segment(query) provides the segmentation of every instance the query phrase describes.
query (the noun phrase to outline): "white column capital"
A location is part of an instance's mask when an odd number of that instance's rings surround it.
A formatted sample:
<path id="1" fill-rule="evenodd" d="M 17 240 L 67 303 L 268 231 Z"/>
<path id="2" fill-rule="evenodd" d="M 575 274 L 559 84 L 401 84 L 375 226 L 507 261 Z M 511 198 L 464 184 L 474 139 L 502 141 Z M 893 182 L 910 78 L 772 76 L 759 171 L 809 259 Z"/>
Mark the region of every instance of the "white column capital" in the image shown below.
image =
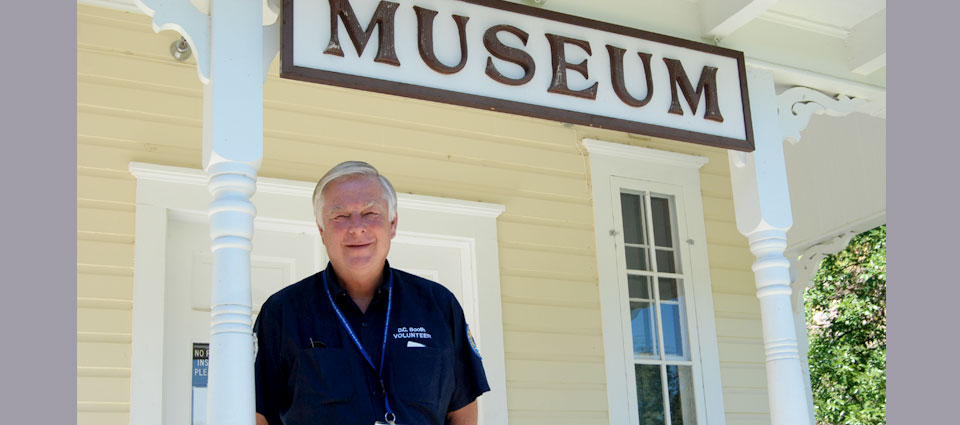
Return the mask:
<path id="1" fill-rule="evenodd" d="M 825 114 L 831 116 L 843 116 L 856 111 L 867 102 L 863 99 L 855 98 L 840 94 L 832 98 L 819 91 L 805 87 L 793 87 L 782 92 L 777 98 L 779 113 L 780 125 L 784 134 L 784 138 L 794 144 L 799 143 L 801 136 L 801 131 L 806 128 L 813 114 Z"/>

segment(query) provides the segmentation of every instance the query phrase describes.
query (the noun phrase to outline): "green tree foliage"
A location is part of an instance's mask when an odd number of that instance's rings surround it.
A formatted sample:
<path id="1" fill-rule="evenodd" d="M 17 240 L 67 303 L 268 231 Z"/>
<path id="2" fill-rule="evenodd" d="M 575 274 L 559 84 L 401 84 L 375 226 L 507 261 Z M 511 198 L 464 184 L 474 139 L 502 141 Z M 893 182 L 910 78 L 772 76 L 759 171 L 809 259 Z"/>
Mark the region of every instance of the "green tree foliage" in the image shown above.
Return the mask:
<path id="1" fill-rule="evenodd" d="M 823 425 L 872 425 L 885 423 L 886 355 L 886 225 L 863 233 L 853 238 L 846 249 L 823 260 L 810 288 L 805 293 L 805 307 L 810 346 L 808 358 L 817 423 Z"/>

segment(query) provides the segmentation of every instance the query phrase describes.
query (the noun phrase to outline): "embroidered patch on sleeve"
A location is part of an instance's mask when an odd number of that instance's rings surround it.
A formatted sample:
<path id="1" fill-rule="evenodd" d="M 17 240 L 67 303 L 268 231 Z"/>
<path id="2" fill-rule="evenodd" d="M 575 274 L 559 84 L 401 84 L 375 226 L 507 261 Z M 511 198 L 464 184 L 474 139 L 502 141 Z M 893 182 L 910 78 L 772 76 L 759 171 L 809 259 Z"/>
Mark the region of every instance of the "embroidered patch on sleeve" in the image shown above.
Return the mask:
<path id="1" fill-rule="evenodd" d="M 481 360 L 482 360 L 482 356 L 480 354 L 474 339 L 471 332 L 468 323 L 466 326 L 466 332 L 467 338 L 472 350 L 477 357 Z"/>

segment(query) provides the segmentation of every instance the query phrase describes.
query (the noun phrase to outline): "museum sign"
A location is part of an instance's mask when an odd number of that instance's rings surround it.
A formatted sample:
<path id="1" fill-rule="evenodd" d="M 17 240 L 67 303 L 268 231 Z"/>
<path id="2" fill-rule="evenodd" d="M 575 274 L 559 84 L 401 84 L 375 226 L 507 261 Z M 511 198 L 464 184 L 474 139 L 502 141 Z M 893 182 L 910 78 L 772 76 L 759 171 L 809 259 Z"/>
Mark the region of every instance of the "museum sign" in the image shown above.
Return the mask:
<path id="1" fill-rule="evenodd" d="M 502 1 L 487 0 L 283 0 L 281 77 L 446 103 L 745 151 L 754 149 L 742 52 Z"/>

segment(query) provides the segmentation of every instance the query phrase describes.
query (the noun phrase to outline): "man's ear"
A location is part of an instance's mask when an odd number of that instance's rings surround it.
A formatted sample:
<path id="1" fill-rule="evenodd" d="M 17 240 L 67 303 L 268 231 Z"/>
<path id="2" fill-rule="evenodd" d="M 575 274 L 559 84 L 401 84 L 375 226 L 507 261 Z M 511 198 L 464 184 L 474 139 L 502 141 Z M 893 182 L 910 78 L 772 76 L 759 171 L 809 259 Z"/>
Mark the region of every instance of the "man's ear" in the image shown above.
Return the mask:
<path id="1" fill-rule="evenodd" d="M 392 239 L 395 237 L 397 228 L 399 214 L 395 212 L 395 216 L 391 223 L 390 222 L 391 228 L 390 239 Z"/>

